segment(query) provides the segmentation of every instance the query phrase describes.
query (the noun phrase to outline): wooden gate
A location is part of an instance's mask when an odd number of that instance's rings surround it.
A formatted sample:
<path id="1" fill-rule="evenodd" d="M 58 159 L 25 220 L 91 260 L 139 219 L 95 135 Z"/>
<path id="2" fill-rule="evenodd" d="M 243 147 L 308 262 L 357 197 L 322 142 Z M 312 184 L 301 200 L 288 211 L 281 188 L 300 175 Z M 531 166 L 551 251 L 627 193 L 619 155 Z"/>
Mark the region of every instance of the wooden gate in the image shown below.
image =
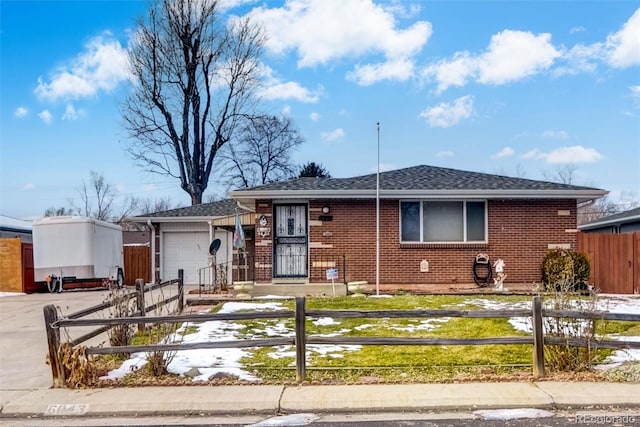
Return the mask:
<path id="1" fill-rule="evenodd" d="M 151 282 L 151 277 L 150 270 L 151 266 L 150 262 L 151 258 L 150 250 L 150 246 L 146 245 L 136 246 L 127 246 L 129 245 L 123 247 L 124 264 L 125 274 L 125 285 L 134 285 L 137 278 L 142 278 L 147 283 Z"/>
<path id="2" fill-rule="evenodd" d="M 578 251 L 586 253 L 589 257 L 591 264 L 591 270 L 589 282 L 594 284 L 603 293 L 631 294 L 640 292 L 640 233 L 630 233 L 615 234 L 603 233 L 578 233 Z"/>

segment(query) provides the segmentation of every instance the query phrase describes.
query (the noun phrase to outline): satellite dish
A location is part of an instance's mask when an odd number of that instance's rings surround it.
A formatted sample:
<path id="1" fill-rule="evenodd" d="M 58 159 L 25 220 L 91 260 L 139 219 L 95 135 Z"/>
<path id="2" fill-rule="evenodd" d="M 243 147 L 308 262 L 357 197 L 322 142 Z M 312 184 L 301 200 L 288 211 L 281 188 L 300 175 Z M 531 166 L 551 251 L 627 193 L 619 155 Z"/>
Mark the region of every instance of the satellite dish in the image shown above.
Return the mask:
<path id="1" fill-rule="evenodd" d="M 215 255 L 218 249 L 220 248 L 221 244 L 221 240 L 217 238 L 211 242 L 211 243 L 209 247 L 209 254 L 211 255 Z"/>

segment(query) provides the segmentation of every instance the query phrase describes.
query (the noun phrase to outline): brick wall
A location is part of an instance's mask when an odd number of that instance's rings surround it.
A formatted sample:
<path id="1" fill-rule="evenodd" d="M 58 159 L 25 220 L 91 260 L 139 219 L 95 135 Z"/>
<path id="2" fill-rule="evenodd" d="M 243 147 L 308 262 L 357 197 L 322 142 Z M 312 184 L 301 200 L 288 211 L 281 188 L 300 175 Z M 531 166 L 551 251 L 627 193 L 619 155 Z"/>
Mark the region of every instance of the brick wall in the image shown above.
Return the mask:
<path id="1" fill-rule="evenodd" d="M 386 285 L 473 284 L 473 262 L 478 252 L 488 253 L 492 262 L 499 258 L 505 260 L 506 283 L 530 284 L 541 281 L 541 262 L 550 244 L 568 244 L 572 249 L 576 249 L 576 200 L 488 200 L 488 224 L 489 240 L 487 244 L 399 244 L 399 200 L 381 200 L 380 215 L 380 283 Z M 309 204 L 309 251 L 311 262 L 315 259 L 330 259 L 345 254 L 346 262 L 346 281 L 365 280 L 375 284 L 376 246 L 376 229 L 375 200 L 311 200 Z M 272 235 L 262 238 L 256 234 L 256 256 L 270 259 L 272 252 Z M 272 205 L 270 201 L 259 200 L 256 204 L 257 215 L 266 214 L 272 227 Z M 332 221 L 318 221 L 324 204 L 330 207 Z M 420 263 L 423 259 L 429 262 L 429 272 L 420 272 Z"/>

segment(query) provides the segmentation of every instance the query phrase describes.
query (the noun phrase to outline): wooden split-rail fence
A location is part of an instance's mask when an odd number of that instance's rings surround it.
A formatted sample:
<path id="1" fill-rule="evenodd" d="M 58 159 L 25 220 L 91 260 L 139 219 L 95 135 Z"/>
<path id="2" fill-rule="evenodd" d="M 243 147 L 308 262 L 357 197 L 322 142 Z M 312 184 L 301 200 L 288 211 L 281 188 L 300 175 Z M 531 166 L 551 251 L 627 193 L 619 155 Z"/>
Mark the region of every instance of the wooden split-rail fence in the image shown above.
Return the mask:
<path id="1" fill-rule="evenodd" d="M 137 325 L 190 322 L 199 323 L 210 321 L 227 321 L 295 318 L 295 337 L 233 340 L 210 342 L 158 344 L 150 345 L 133 345 L 113 347 L 89 347 L 86 354 L 116 354 L 140 352 L 170 352 L 199 349 L 266 347 L 292 345 L 296 350 L 296 381 L 301 382 L 306 381 L 306 348 L 307 344 L 320 345 L 408 345 L 431 346 L 474 345 L 533 345 L 533 374 L 537 377 L 545 376 L 544 345 L 587 347 L 594 349 L 640 349 L 640 342 L 601 340 L 552 336 L 544 336 L 544 317 L 571 319 L 623 321 L 640 322 L 640 314 L 614 313 L 598 311 L 582 311 L 552 310 L 543 308 L 541 297 L 537 296 L 533 298 L 532 309 L 494 310 L 445 310 L 441 309 L 425 310 L 377 310 L 373 311 L 351 310 L 307 310 L 305 297 L 295 298 L 295 310 L 263 311 L 205 314 L 174 315 L 147 317 L 139 315 L 125 318 L 95 319 L 81 319 L 91 308 L 64 318 L 58 318 L 54 305 L 46 306 L 44 310 L 54 387 L 64 387 L 65 379 L 57 354 L 60 343 L 60 328 L 87 326 L 103 326 L 95 332 L 72 341 L 75 346 L 112 326 L 125 324 Z M 459 318 L 531 318 L 533 332 L 531 336 L 476 338 L 348 337 L 323 337 L 306 334 L 306 323 L 308 319 L 321 317 L 340 318 L 375 318 L 414 319 L 454 317 Z"/>

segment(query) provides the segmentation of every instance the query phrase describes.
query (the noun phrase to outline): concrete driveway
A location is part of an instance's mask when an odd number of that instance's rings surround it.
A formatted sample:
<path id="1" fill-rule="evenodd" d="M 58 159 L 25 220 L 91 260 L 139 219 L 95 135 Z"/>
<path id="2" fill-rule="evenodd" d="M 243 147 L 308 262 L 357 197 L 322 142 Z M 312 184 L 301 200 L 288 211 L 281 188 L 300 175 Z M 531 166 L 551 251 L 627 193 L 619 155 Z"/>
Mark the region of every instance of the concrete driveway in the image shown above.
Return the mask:
<path id="1" fill-rule="evenodd" d="M 87 290 L 73 290 L 51 294 L 47 293 L 9 296 L 0 297 L 0 383 L 2 390 L 31 390 L 51 387 L 52 381 L 50 366 L 46 364 L 46 356 L 48 351 L 43 314 L 43 306 L 53 304 L 59 307 L 62 314 L 66 315 L 103 302 L 107 298 L 108 292 L 105 288 Z M 92 345 L 107 339 L 105 334 L 92 340 Z M 74 330 L 74 337 L 86 332 Z"/>

